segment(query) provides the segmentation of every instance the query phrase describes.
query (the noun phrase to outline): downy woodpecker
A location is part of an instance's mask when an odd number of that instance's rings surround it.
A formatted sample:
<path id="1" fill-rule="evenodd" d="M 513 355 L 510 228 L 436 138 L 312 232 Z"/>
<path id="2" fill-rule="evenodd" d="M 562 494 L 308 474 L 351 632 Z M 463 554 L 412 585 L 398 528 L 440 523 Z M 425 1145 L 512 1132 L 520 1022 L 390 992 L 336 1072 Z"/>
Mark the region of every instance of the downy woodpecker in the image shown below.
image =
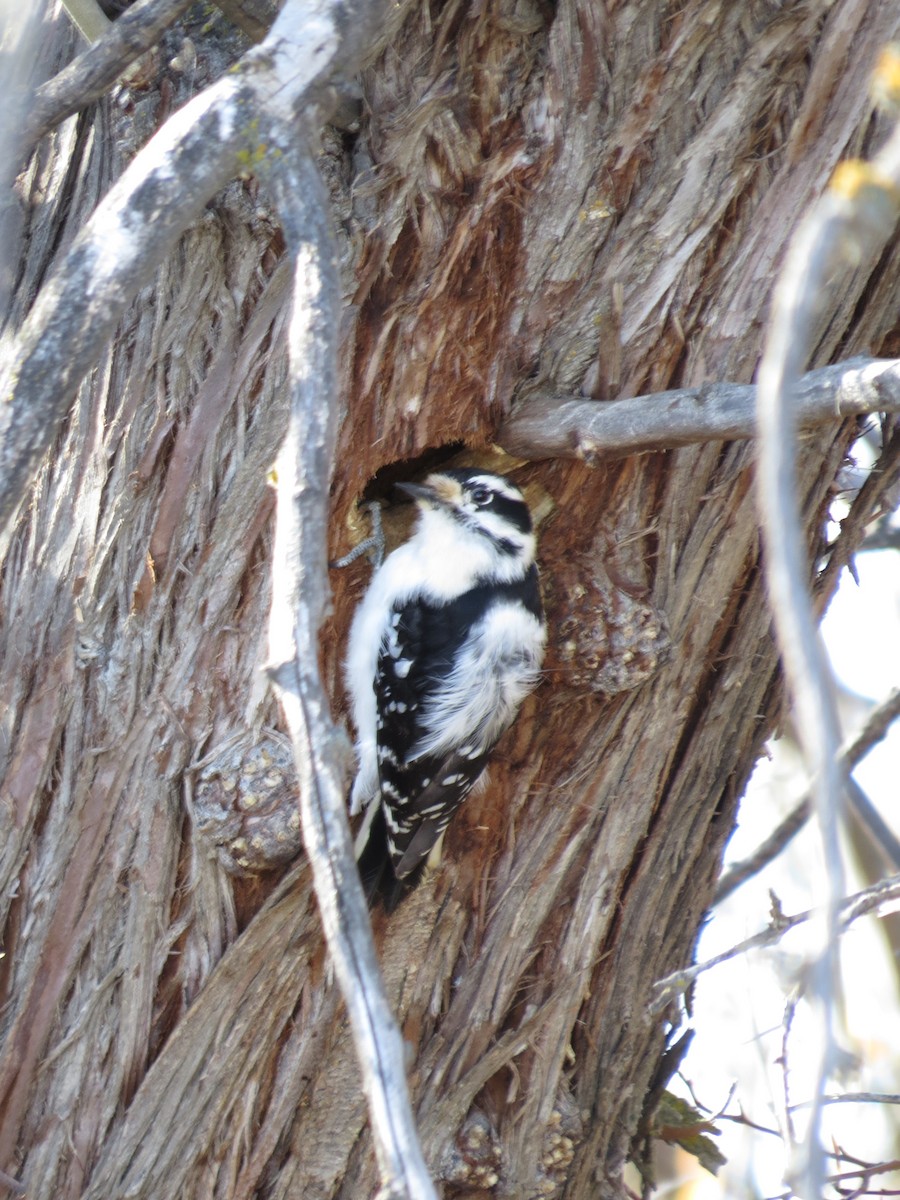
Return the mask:
<path id="1" fill-rule="evenodd" d="M 522 700 L 537 683 L 546 634 L 535 564 L 535 539 L 529 510 L 519 489 L 506 477 L 476 469 L 449 469 L 430 475 L 424 484 L 397 485 L 419 504 L 418 525 L 411 539 L 391 553 L 376 572 L 352 622 L 345 671 L 357 736 L 358 773 L 351 794 L 351 814 L 367 810 L 356 843 L 357 858 L 389 857 L 396 879 L 404 881 L 424 863 L 454 814 L 481 775 L 493 746 L 513 721 Z"/>

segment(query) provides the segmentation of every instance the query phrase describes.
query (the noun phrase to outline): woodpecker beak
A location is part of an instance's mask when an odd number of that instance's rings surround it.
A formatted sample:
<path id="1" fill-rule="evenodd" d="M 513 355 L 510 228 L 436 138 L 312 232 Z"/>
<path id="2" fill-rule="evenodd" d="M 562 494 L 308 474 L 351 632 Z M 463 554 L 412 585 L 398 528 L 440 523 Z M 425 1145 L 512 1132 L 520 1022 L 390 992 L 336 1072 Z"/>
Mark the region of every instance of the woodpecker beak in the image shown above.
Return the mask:
<path id="1" fill-rule="evenodd" d="M 394 486 L 420 503 L 432 507 L 450 509 L 458 508 L 462 502 L 462 489 L 458 481 L 439 472 L 430 475 L 423 484 L 409 483 L 399 483 Z"/>
<path id="2" fill-rule="evenodd" d="M 414 499 L 418 501 L 423 501 L 433 503 L 437 503 L 439 499 L 434 489 L 426 485 L 402 482 L 395 484 L 395 488 Z"/>

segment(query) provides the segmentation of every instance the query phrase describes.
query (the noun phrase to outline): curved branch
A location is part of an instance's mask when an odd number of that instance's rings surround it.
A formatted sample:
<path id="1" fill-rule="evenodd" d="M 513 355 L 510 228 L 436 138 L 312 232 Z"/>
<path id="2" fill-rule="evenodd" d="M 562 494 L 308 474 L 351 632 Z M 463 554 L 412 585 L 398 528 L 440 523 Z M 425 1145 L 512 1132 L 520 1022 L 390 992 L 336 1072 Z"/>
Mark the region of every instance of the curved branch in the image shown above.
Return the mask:
<path id="1" fill-rule="evenodd" d="M 795 382 L 805 363 L 823 295 L 838 261 L 876 253 L 893 231 L 900 172 L 900 126 L 873 165 L 847 163 L 793 238 L 773 299 L 773 310 L 756 393 L 760 440 L 757 476 L 757 496 L 765 551 L 764 566 L 777 638 L 797 717 L 798 736 L 814 786 L 814 804 L 824 856 L 824 870 L 819 872 L 819 893 L 808 999 L 817 1024 L 813 1101 L 808 1131 L 802 1145 L 796 1146 L 792 1173 L 800 1195 L 820 1196 L 824 1181 L 824 1162 L 819 1140 L 822 1101 L 836 1052 L 833 1030 L 833 984 L 838 970 L 837 938 L 844 883 L 840 846 L 842 775 L 838 762 L 839 727 L 830 668 L 818 638 L 810 590 L 794 476 L 797 426 L 794 411 Z"/>
<path id="2" fill-rule="evenodd" d="M 756 437 L 755 408 L 756 386 L 718 383 L 619 400 L 602 402 L 541 391 L 534 394 L 505 421 L 496 440 L 510 454 L 532 460 L 552 457 L 585 459 L 590 462 L 717 440 L 744 440 Z M 798 383 L 792 398 L 799 428 L 806 429 L 856 416 L 886 411 L 900 412 L 900 360 L 855 359 L 808 373 Z"/>
<path id="3" fill-rule="evenodd" d="M 328 604 L 326 547 L 329 491 L 336 439 L 337 341 L 340 329 L 337 254 L 329 222 L 327 194 L 310 155 L 299 152 L 271 157 L 263 171 L 272 188 L 294 264 L 294 303 L 289 339 L 292 394 L 290 425 L 277 467 L 277 508 L 270 629 L 270 677 L 275 684 L 290 732 L 300 781 L 302 828 L 325 934 L 348 1010 L 386 1195 L 420 1200 L 435 1200 L 436 1195 L 422 1156 L 407 1090 L 403 1042 L 382 983 L 364 895 L 354 859 L 345 802 L 348 749 L 344 735 L 334 726 L 318 668 L 318 632 Z"/>
<path id="4" fill-rule="evenodd" d="M 354 64 L 381 6 L 361 4 L 356 13 L 333 0 L 288 0 L 265 41 L 248 52 L 232 70 L 171 117 L 134 160 L 102 202 L 45 285 L 14 346 L 2 345 L 4 368 L 0 377 L 0 531 L 4 530 L 68 410 L 76 387 L 101 353 L 125 307 L 214 192 L 251 164 L 256 166 L 271 148 L 260 137 L 260 117 L 290 121 L 304 108 L 323 100 L 325 85 Z"/>
<path id="5" fill-rule="evenodd" d="M 436 1196 L 421 1154 L 406 1089 L 403 1043 L 382 986 L 366 906 L 353 858 L 345 809 L 346 741 L 333 724 L 318 669 L 317 636 L 327 606 L 326 525 L 335 436 L 336 342 L 340 325 L 337 259 L 328 222 L 328 200 L 308 148 L 309 128 L 318 122 L 313 107 L 325 82 L 359 59 L 381 14 L 375 3 L 355 13 L 327 0 L 289 0 L 268 37 L 233 70 L 166 123 L 103 201 L 42 293 L 24 327 L 3 382 L 4 405 L 0 413 L 0 519 L 7 521 L 68 407 L 69 396 L 94 361 L 126 304 L 210 195 L 238 172 L 243 152 L 272 187 L 294 264 L 294 306 L 289 343 L 293 390 L 291 423 L 279 463 L 279 494 L 271 625 L 272 677 L 279 688 L 300 776 L 303 829 L 326 934 L 353 1026 L 382 1174 L 392 1195 L 431 1200 Z"/>

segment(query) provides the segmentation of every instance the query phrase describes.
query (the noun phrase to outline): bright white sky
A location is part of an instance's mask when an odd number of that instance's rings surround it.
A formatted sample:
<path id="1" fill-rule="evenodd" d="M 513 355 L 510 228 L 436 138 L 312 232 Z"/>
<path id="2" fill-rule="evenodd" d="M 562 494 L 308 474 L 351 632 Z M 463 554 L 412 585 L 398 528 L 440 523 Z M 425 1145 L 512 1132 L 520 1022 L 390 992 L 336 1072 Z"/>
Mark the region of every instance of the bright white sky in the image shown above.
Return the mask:
<path id="1" fill-rule="evenodd" d="M 779 1065 L 785 996 L 802 953 L 802 936 L 775 949 L 744 956 L 701 976 L 695 999 L 695 1039 L 683 1069 L 704 1106 L 723 1107 L 733 1084 L 738 1087 L 727 1111 L 744 1113 L 763 1126 L 777 1127 L 784 1083 Z M 846 573 L 822 627 L 839 685 L 874 703 L 883 699 L 900 683 L 900 552 L 861 553 L 856 562 L 860 587 Z M 877 920 L 867 918 L 846 937 L 842 949 L 848 1057 L 847 1072 L 832 1090 L 900 1093 L 900 1002 L 897 970 Z M 813 830 L 805 830 L 767 870 L 741 888 L 718 911 L 701 938 L 697 960 L 703 960 L 753 934 L 768 923 L 770 886 L 789 913 L 809 908 L 812 898 L 806 882 L 816 867 L 817 849 Z M 701 1170 L 668 1193 L 680 1200 L 717 1200 L 776 1196 L 784 1192 L 781 1140 L 723 1122 L 719 1145 L 730 1161 L 717 1180 Z M 778 747 L 772 761 L 761 761 L 742 804 L 739 826 L 728 849 L 728 860 L 739 860 L 751 852 L 799 798 L 803 784 L 794 754 Z M 828 1109 L 825 1132 L 851 1154 L 874 1161 L 896 1157 L 900 1151 L 900 1108 L 839 1104 Z M 888 738 L 856 769 L 855 777 L 900 836 L 900 730 L 896 722 Z M 803 1019 L 798 1015 L 790 1045 L 792 1101 L 804 1100 Z M 865 885 L 849 862 L 848 887 L 854 891 Z M 896 1176 L 873 1180 L 872 1188 L 899 1186 Z M 856 717 L 845 735 L 859 725 Z"/>

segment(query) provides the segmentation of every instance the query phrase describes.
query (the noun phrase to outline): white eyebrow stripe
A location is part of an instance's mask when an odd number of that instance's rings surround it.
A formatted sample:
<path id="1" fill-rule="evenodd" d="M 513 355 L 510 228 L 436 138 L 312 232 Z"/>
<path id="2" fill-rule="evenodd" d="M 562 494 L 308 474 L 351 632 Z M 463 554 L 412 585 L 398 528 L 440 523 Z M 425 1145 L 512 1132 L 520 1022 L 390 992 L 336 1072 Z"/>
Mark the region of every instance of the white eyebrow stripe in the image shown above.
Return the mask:
<path id="1" fill-rule="evenodd" d="M 523 502 L 522 494 L 518 489 L 508 485 L 497 477 L 490 475 L 473 476 L 468 486 L 481 484 L 487 487 L 496 494 L 513 501 Z"/>

